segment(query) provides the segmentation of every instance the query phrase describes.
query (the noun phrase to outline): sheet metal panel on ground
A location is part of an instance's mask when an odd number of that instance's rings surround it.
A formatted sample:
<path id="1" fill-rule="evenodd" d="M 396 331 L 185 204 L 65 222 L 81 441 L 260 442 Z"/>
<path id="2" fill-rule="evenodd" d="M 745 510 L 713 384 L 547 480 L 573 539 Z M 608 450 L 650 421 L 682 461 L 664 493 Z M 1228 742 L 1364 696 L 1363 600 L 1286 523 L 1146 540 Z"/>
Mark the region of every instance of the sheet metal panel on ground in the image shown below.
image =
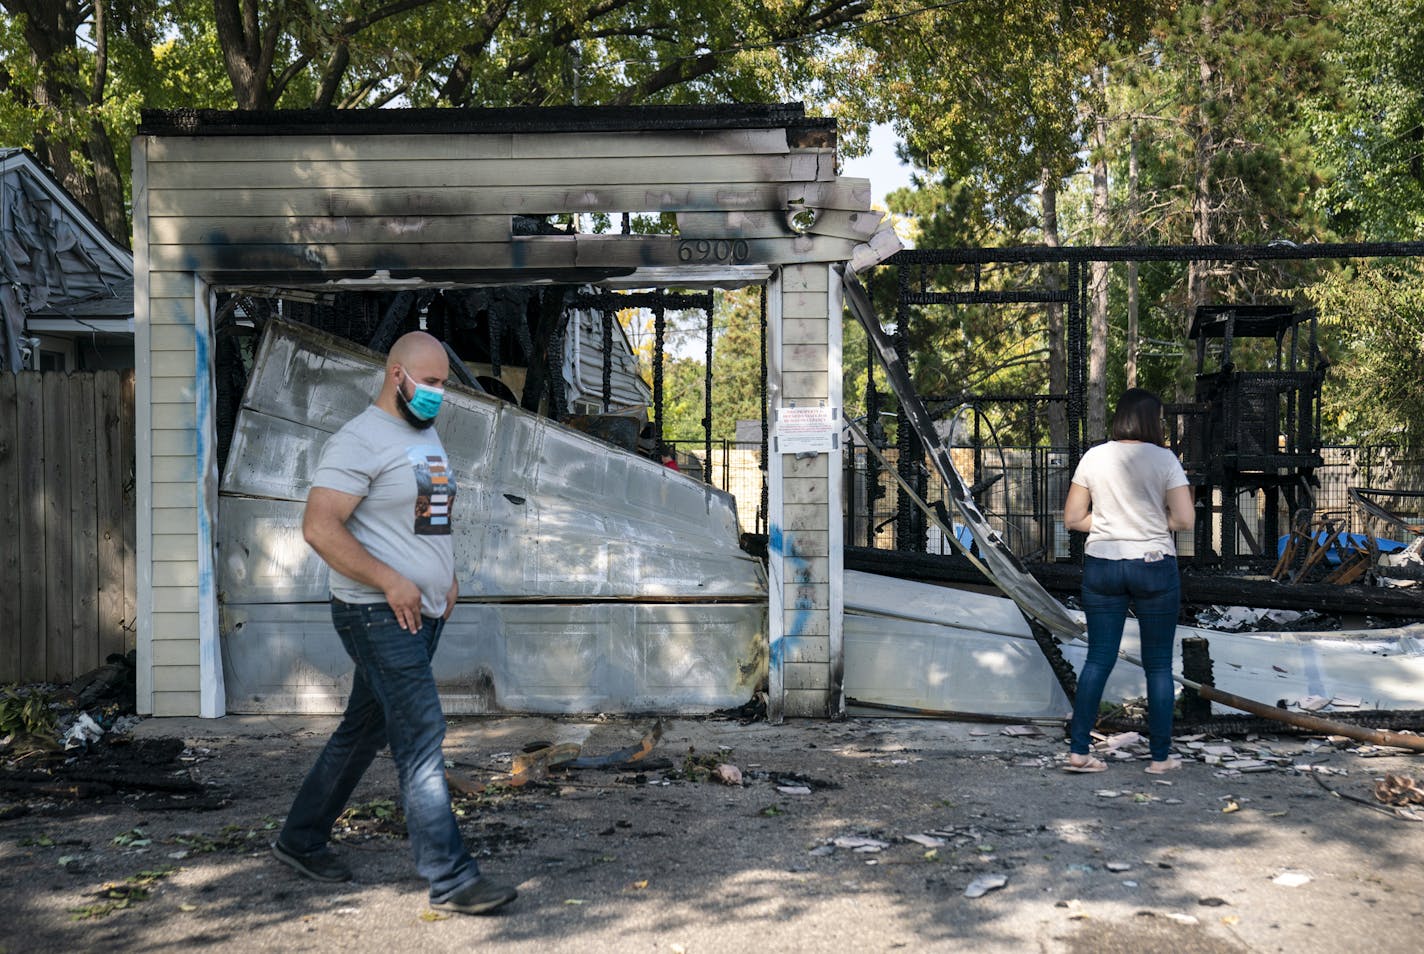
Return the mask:
<path id="1" fill-rule="evenodd" d="M 761 563 L 740 549 L 734 498 L 693 479 L 494 398 L 451 386 L 436 426 L 450 456 L 457 487 L 455 551 L 461 598 L 442 639 L 434 667 L 448 714 L 503 711 L 570 713 L 713 709 L 745 703 L 766 674 L 766 578 Z M 303 541 L 299 521 L 311 473 L 325 437 L 369 404 L 381 383 L 383 356 L 300 326 L 272 321 L 263 336 L 236 425 L 221 489 L 218 552 L 222 650 L 229 712 L 339 712 L 350 687 L 350 664 L 330 626 L 326 567 Z"/>
<path id="2" fill-rule="evenodd" d="M 899 706 L 1022 718 L 1064 718 L 1071 708 L 1015 603 L 1002 597 L 847 570 L 845 607 L 846 695 L 855 699 Z M 1202 636 L 1210 641 L 1216 688 L 1269 703 L 1315 696 L 1358 700 L 1362 708 L 1424 708 L 1424 650 L 1418 627 L 1368 630 L 1288 633 L 1232 633 L 1179 626 L 1179 637 Z M 1123 662 L 1115 667 L 1105 693 L 1106 700 L 1141 698 L 1147 690 L 1141 669 Z M 1134 656 L 1140 654 L 1136 620 L 1127 620 L 1121 649 Z M 1080 671 L 1087 647 L 1077 640 L 1062 647 L 1066 658 Z M 1180 657 L 1173 662 L 1180 676 Z"/>

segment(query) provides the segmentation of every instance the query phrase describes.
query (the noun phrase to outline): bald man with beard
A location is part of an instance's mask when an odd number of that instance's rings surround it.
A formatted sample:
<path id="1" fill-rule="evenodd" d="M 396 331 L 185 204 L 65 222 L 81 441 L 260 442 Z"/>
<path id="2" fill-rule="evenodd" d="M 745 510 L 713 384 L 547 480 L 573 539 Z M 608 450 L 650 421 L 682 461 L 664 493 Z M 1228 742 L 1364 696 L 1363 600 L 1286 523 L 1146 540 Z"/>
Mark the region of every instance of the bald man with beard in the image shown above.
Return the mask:
<path id="1" fill-rule="evenodd" d="M 355 666 L 352 691 L 342 719 L 304 781 L 272 850 L 276 858 L 310 879 L 327 882 L 351 881 L 351 868 L 329 845 L 332 827 L 379 749 L 388 743 L 397 768 L 411 846 L 418 872 L 429 881 L 431 909 L 481 915 L 502 907 L 518 895 L 513 886 L 483 876 L 464 844 L 451 807 L 442 751 L 445 723 L 430 662 L 458 595 L 451 531 L 457 488 L 441 442 L 433 427 L 450 369 L 443 345 L 431 335 L 415 331 L 399 338 L 389 353 L 381 389 L 373 404 L 327 439 L 314 474 L 303 518 L 303 536 L 330 568 L 332 618 L 337 634 Z"/>

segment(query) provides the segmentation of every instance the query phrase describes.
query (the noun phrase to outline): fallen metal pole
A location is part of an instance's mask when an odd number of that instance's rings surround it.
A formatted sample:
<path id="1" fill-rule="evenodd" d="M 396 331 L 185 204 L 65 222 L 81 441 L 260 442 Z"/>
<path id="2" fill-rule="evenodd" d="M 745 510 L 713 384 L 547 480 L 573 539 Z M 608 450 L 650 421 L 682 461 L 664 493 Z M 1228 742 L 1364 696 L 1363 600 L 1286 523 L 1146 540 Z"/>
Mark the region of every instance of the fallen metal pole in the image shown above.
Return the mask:
<path id="1" fill-rule="evenodd" d="M 964 712 L 952 710 L 933 709 L 862 700 L 846 696 L 846 707 L 856 707 L 952 721 L 972 722 L 989 724 L 1028 725 L 1056 727 L 1063 727 L 1069 719 L 1065 718 L 1037 717 L 1022 717 Z"/>
<path id="2" fill-rule="evenodd" d="M 1350 725 L 1303 713 L 1294 712 L 1224 691 L 1174 674 L 1173 680 L 1183 686 L 1195 690 L 1202 698 L 1262 717 L 1328 735 L 1337 735 L 1368 743 L 1403 748 L 1424 753 L 1424 736 L 1411 735 Z M 1142 660 L 1120 650 L 1119 658 L 1141 667 Z"/>

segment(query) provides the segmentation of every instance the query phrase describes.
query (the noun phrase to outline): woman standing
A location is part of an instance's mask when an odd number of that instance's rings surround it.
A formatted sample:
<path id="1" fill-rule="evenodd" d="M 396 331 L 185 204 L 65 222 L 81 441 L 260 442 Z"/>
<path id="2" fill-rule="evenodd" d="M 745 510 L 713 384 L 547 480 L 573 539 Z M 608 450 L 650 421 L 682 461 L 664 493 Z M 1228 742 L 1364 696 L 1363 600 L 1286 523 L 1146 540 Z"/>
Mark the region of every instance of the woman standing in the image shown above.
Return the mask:
<path id="1" fill-rule="evenodd" d="M 1107 764 L 1089 754 L 1090 740 L 1104 688 L 1116 660 L 1129 604 L 1134 608 L 1139 626 L 1142 662 L 1146 674 L 1151 762 L 1145 771 L 1157 775 L 1180 767 L 1180 761 L 1169 758 L 1173 715 L 1172 653 L 1179 607 L 1180 588 L 1173 531 L 1191 529 L 1194 523 L 1192 494 L 1184 471 L 1173 453 L 1163 445 L 1162 403 L 1154 393 L 1133 387 L 1122 394 L 1110 424 L 1110 441 L 1087 450 L 1074 474 L 1063 514 L 1067 529 L 1087 532 L 1081 592 L 1089 645 L 1085 664 L 1079 677 L 1070 732 L 1069 772 L 1101 772 Z"/>

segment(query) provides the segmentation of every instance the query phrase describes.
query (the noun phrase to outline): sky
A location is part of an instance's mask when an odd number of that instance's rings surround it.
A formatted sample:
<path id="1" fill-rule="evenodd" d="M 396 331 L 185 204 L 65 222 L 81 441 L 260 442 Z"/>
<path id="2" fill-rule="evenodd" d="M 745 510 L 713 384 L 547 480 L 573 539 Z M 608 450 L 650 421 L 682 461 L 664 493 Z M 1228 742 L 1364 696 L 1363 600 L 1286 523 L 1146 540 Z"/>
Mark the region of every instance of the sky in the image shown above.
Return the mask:
<path id="1" fill-rule="evenodd" d="M 878 124 L 872 127 L 870 134 L 870 152 L 865 157 L 845 160 L 841 175 L 871 179 L 873 202 L 883 206 L 886 194 L 910 184 L 911 166 L 900 164 L 895 154 L 896 137 L 892 127 L 887 124 Z"/>

